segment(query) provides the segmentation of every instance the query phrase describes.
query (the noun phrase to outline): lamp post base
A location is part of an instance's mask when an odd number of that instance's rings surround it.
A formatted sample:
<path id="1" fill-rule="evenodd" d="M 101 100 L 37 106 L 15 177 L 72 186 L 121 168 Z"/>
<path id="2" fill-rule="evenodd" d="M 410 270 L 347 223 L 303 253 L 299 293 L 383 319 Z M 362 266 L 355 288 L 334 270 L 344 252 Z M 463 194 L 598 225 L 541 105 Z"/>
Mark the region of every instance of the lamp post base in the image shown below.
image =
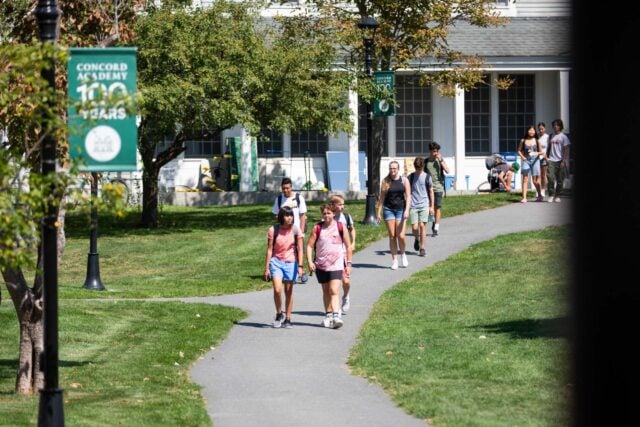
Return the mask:
<path id="1" fill-rule="evenodd" d="M 64 427 L 63 393 L 61 389 L 56 388 L 54 389 L 40 389 L 40 395 L 38 421 L 38 427 Z"/>
<path id="2" fill-rule="evenodd" d="M 362 224 L 378 225 L 376 211 L 376 195 L 367 195 L 366 206 L 365 216 Z"/>
<path id="3" fill-rule="evenodd" d="M 83 288 L 87 289 L 96 290 L 104 290 L 105 287 L 102 282 L 100 277 L 99 262 L 99 253 L 89 253 L 88 256 L 87 273 L 85 282 Z"/>

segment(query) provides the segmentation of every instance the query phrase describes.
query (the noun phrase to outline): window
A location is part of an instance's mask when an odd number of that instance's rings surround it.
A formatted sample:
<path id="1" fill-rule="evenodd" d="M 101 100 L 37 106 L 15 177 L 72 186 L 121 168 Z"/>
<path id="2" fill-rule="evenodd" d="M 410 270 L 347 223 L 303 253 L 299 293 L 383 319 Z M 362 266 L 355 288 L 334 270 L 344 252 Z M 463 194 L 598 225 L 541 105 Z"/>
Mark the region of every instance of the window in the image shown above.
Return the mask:
<path id="1" fill-rule="evenodd" d="M 466 155 L 486 155 L 491 153 L 490 127 L 491 123 L 490 104 L 490 86 L 486 84 L 480 84 L 479 86 L 465 93 L 465 147 Z M 485 75 L 485 83 L 488 77 Z"/>
<path id="2" fill-rule="evenodd" d="M 420 85 L 418 76 L 397 76 L 396 89 L 396 99 L 399 104 L 396 109 L 396 152 L 398 156 L 410 156 L 425 155 L 428 151 L 428 145 L 432 140 L 432 111 L 431 88 Z"/>
<path id="3" fill-rule="evenodd" d="M 294 133 L 291 133 L 291 153 L 292 157 L 303 157 L 307 151 L 311 155 L 320 155 L 324 156 L 328 148 L 328 135 L 311 130 L 305 130 Z"/>
<path id="4" fill-rule="evenodd" d="M 274 130 L 267 128 L 261 129 L 261 135 L 257 139 L 258 155 L 268 157 L 280 157 L 283 155 L 283 151 L 282 134 Z"/>
<path id="5" fill-rule="evenodd" d="M 517 150 L 517 145 L 528 125 L 535 125 L 535 76 L 532 74 L 522 75 L 510 75 L 512 76 L 501 75 L 500 78 L 510 77 L 514 80 L 512 85 L 508 89 L 499 91 L 499 151 L 504 152 L 513 152 Z"/>
<path id="6" fill-rule="evenodd" d="M 219 132 L 216 136 L 211 135 L 206 129 L 194 131 L 189 133 L 185 142 L 185 149 L 184 158 L 199 158 L 204 157 L 206 158 L 222 154 L 222 144 Z"/>

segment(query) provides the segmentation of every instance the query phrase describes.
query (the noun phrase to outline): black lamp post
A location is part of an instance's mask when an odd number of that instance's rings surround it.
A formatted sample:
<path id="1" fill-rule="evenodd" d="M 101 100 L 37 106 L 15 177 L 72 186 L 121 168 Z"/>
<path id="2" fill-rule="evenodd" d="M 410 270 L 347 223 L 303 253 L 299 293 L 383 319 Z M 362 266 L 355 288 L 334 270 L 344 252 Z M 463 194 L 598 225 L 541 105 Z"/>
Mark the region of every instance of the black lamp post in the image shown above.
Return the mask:
<path id="1" fill-rule="evenodd" d="M 104 290 L 105 288 L 100 276 L 99 261 L 99 255 L 97 251 L 97 235 L 98 219 L 96 202 L 98 195 L 98 175 L 96 172 L 92 172 L 91 187 L 91 219 L 90 242 L 90 251 L 88 255 L 86 279 L 83 286 L 85 289 L 96 290 Z"/>
<path id="2" fill-rule="evenodd" d="M 58 211 L 53 202 L 49 202 L 42 227 L 43 287 L 43 299 L 44 351 L 41 365 L 44 373 L 44 388 L 40 390 L 40 396 L 38 420 L 38 426 L 64 426 L 63 401 L 62 391 L 58 386 L 58 297 L 57 235 L 58 231 L 57 216 Z M 58 20 L 60 13 L 55 0 L 38 0 L 35 12 L 38 24 L 40 40 L 45 43 L 56 43 Z M 56 174 L 56 160 L 57 142 L 49 128 L 43 141 L 41 170 L 44 176 Z M 41 73 L 51 88 L 55 90 L 55 63 Z M 53 192 L 55 187 L 47 190 Z"/>
<path id="3" fill-rule="evenodd" d="M 373 108 L 371 100 L 369 100 L 366 105 L 367 135 L 367 169 L 368 173 L 367 180 L 367 195 L 365 216 L 363 220 L 363 224 L 368 224 L 377 225 L 376 204 L 377 190 L 374 186 L 378 173 L 375 169 L 374 155 L 375 155 L 373 136 Z M 365 51 L 365 70 L 368 78 L 372 78 L 372 52 L 374 44 L 373 34 L 379 25 L 375 18 L 369 16 L 360 20 L 357 24 L 358 28 L 363 30 L 364 35 L 363 40 L 363 44 Z"/>

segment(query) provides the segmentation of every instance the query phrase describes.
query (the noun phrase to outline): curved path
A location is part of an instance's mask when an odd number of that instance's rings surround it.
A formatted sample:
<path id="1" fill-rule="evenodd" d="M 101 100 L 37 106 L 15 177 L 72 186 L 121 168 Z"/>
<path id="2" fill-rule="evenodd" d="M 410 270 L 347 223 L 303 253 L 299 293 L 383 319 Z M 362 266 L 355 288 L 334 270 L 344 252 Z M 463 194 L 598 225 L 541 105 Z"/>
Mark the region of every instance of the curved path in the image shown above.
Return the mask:
<path id="1" fill-rule="evenodd" d="M 376 242 L 353 255 L 351 309 L 343 316 L 344 326 L 337 331 L 319 326 L 324 315 L 320 288 L 314 275 L 306 285 L 297 285 L 294 289 L 293 329 L 275 329 L 270 326 L 274 315 L 272 290 L 207 298 L 183 298 L 187 302 L 202 302 L 236 306 L 250 312 L 249 316 L 232 328 L 227 338 L 215 349 L 209 352 L 191 368 L 192 379 L 201 386 L 209 414 L 215 427 L 266 427 L 343 425 L 347 426 L 380 427 L 427 426 L 426 421 L 412 417 L 395 405 L 382 389 L 364 379 L 350 374 L 346 361 L 360 328 L 368 317 L 372 306 L 384 291 L 417 272 L 474 244 L 507 233 L 527 231 L 570 222 L 570 200 L 565 198 L 563 203 L 520 203 L 476 213 L 443 219 L 439 237 L 428 236 L 427 257 L 418 257 L 413 250 L 413 237 L 409 234 L 407 239 L 409 266 L 394 271 L 389 268 L 390 258 L 387 239 Z"/>

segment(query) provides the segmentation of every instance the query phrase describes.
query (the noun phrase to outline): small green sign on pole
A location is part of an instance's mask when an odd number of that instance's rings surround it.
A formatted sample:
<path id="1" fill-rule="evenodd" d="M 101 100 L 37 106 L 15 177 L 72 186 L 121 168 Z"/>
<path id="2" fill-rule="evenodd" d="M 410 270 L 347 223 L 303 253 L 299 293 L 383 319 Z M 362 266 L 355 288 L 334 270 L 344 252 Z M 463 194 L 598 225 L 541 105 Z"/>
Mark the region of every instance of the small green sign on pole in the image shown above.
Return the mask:
<path id="1" fill-rule="evenodd" d="M 124 104 L 127 97 L 135 96 L 136 90 L 136 47 L 126 47 L 124 48 L 72 48 L 67 70 L 69 105 L 67 112 L 70 132 L 70 157 L 80 161 L 79 170 L 93 172 L 124 171 L 137 171 L 137 128 L 135 115 L 128 113 Z M 76 105 L 86 105 L 91 103 L 91 107 L 83 108 Z"/>
<path id="2" fill-rule="evenodd" d="M 394 71 L 376 71 L 374 74 L 374 82 L 379 91 L 390 95 L 383 99 L 376 99 L 374 102 L 374 117 L 391 116 L 395 115 L 395 106 L 388 99 L 393 98 L 393 94 L 395 90 L 395 75 Z"/>

